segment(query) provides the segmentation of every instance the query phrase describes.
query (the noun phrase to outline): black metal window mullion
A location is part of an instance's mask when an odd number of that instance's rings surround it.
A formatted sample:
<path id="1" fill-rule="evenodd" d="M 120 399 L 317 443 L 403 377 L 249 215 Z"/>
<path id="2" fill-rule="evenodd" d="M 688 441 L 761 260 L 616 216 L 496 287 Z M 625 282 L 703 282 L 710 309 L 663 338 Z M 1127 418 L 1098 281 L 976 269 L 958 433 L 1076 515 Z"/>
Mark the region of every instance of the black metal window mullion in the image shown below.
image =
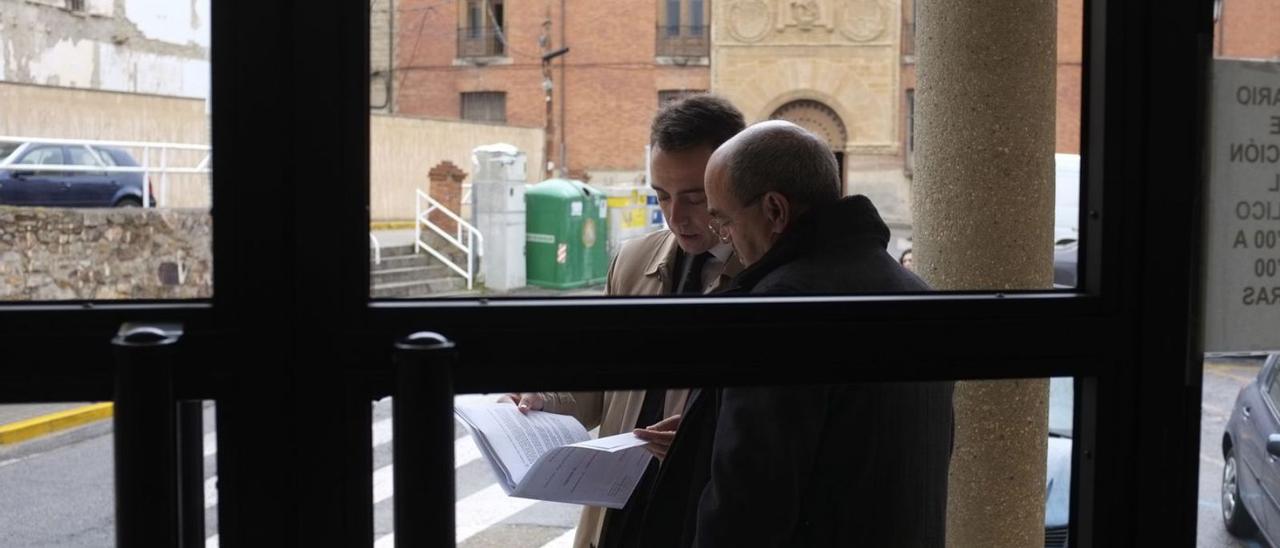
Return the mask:
<path id="1" fill-rule="evenodd" d="M 389 389 L 391 343 L 416 330 L 440 331 L 459 342 L 458 391 L 523 386 L 606 388 L 658 383 L 721 384 L 1069 375 L 1078 377 L 1079 428 L 1073 501 L 1073 544 L 1189 544 L 1194 537 L 1194 479 L 1198 396 L 1194 278 L 1187 268 L 1199 259 L 1187 242 L 1199 234 L 1193 209 L 1200 187 L 1199 127 L 1171 113 L 1202 112 L 1203 93 L 1192 65 L 1203 60 L 1195 38 L 1206 33 L 1209 6 L 1093 0 L 1087 3 L 1082 295 L 940 296 L 933 302 L 882 296 L 831 303 L 783 301 L 704 304 L 689 323 L 643 321 L 674 317 L 672 308 L 616 302 L 549 303 L 545 306 L 401 303 L 368 305 L 368 9 L 364 4 L 213 4 L 213 79 L 215 291 L 212 306 L 183 304 L 0 306 L 8 351 L 32 361 L 0 370 L 0 399 L 101 396 L 110 381 L 110 335 L 121 322 L 165 318 L 186 322 L 192 344 L 191 371 L 177 374 L 175 391 L 219 400 L 220 525 L 223 546 L 316 544 L 341 538 L 350 545 L 371 544 L 371 497 L 366 463 L 368 420 L 361 403 Z M 862 343 L 843 350 L 871 367 L 832 372 L 829 363 L 785 369 L 764 358 L 838 348 L 821 337 L 842 337 Z M 685 348 L 663 364 L 624 354 L 611 364 L 588 352 L 642 336 L 655 348 Z M 706 335 L 739 347 L 698 367 L 711 351 L 690 343 Z M 312 435 L 342 432 L 332 455 L 313 452 Z M 312 400 L 331 407 L 303 421 L 298 406 Z M 750 355 L 758 367 L 729 367 L 730 360 Z M 583 353 L 563 355 L 566 333 Z M 1169 455 L 1138 468 L 1138 455 Z M 55 367 L 35 361 L 50 352 L 57 357 Z M 261 163 L 261 149 L 284 151 Z M 1003 329 L 1012 336 L 1002 347 L 996 332 Z M 102 344 L 69 348 L 89 339 Z"/>

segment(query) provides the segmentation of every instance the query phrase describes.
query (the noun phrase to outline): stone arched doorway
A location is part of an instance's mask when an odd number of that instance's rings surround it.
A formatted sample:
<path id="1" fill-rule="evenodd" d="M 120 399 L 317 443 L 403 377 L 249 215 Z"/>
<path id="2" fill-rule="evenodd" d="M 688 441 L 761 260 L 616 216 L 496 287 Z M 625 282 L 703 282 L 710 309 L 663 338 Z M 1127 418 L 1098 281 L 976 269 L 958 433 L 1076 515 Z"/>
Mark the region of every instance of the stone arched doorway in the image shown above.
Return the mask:
<path id="1" fill-rule="evenodd" d="M 776 109 L 769 118 L 792 122 L 808 130 L 826 141 L 831 148 L 836 158 L 840 173 L 842 188 L 845 182 L 845 147 L 848 140 L 848 133 L 845 125 L 840 117 L 832 108 L 821 102 L 807 99 L 802 99 L 789 102 Z"/>

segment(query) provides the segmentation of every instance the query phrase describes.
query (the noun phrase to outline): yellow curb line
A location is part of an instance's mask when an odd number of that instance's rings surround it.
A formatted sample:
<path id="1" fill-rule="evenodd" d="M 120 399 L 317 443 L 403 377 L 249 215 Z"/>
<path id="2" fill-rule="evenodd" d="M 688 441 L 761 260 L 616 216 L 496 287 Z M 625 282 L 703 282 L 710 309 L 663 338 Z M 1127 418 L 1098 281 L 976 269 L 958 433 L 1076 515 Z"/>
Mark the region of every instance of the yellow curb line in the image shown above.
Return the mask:
<path id="1" fill-rule="evenodd" d="M 415 225 L 414 221 L 379 221 L 379 222 L 370 222 L 370 231 L 376 231 L 393 230 L 412 229 Z"/>
<path id="2" fill-rule="evenodd" d="M 8 424 L 0 425 L 0 445 L 17 443 L 25 440 L 111 417 L 113 413 L 113 405 L 110 401 L 76 408 L 44 415 Z"/>

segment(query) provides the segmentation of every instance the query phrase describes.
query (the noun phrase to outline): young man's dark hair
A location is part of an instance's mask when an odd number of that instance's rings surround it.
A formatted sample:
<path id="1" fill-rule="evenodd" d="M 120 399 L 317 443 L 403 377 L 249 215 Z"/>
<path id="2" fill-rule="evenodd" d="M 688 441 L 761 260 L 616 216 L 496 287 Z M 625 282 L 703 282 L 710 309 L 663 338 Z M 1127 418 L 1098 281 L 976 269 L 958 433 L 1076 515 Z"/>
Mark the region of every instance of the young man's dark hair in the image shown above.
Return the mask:
<path id="1" fill-rule="evenodd" d="M 745 123 L 742 113 L 727 100 L 716 95 L 704 93 L 673 101 L 663 106 L 653 120 L 651 126 L 650 143 L 668 151 L 681 151 L 700 146 L 706 146 L 714 149 L 744 129 Z"/>

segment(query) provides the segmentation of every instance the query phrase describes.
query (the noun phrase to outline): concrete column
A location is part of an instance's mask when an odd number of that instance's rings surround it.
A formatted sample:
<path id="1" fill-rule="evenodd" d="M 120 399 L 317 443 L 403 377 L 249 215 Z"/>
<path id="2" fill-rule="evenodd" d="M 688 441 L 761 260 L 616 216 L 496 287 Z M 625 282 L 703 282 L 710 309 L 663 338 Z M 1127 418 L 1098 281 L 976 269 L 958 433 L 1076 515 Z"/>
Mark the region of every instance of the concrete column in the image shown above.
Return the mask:
<path id="1" fill-rule="evenodd" d="M 917 59 L 916 160 L 913 184 L 913 251 L 916 271 L 938 290 L 982 289 L 987 290 L 1047 288 L 1052 286 L 1055 112 L 1056 92 L 1056 3 L 1051 0 L 921 0 L 917 6 Z M 947 530 L 949 546 L 1020 547 L 1042 545 L 1047 433 L 1047 381 L 959 382 L 956 391 L 956 445 L 951 466 Z"/>

